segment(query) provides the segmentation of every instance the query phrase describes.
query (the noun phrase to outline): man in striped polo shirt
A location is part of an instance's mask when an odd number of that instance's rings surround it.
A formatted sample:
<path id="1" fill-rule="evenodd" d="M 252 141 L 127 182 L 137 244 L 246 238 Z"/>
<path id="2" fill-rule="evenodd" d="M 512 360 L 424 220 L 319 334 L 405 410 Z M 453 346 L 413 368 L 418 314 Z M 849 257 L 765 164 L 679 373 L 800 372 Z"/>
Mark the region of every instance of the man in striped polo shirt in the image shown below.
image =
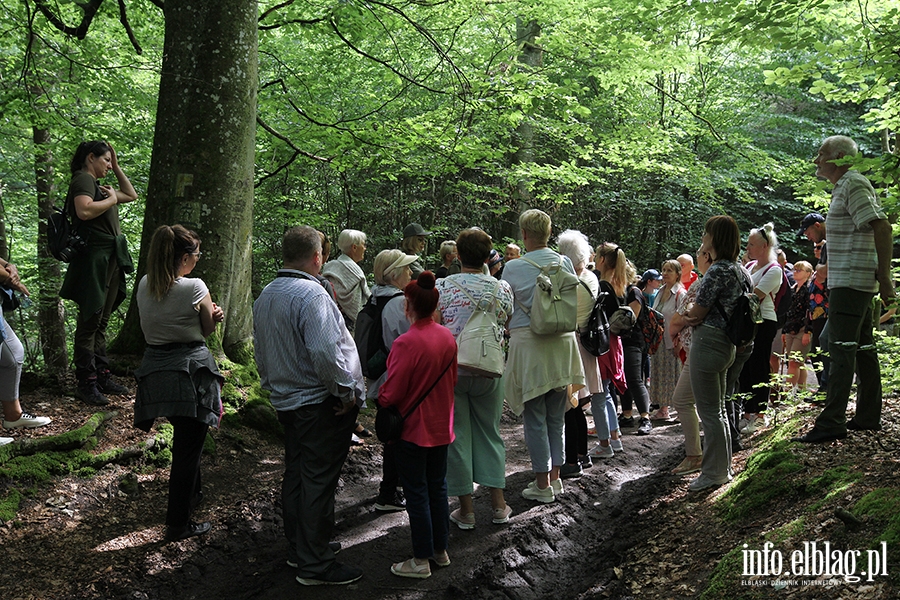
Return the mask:
<path id="1" fill-rule="evenodd" d="M 840 160 L 854 156 L 859 152 L 856 143 L 846 136 L 831 136 L 824 141 L 814 161 L 817 167 L 816 175 L 834 184 L 826 225 L 828 234 L 829 346 L 831 361 L 825 406 L 811 430 L 795 440 L 807 443 L 820 443 L 845 438 L 848 430 L 877 430 L 881 428 L 882 390 L 880 369 L 873 336 L 873 297 L 879 292 L 883 301 L 890 303 L 895 295 L 891 277 L 892 236 L 891 227 L 870 182 L 860 173 L 850 169 L 849 161 Z M 846 421 L 846 410 L 853 381 L 854 372 L 858 373 L 856 415 L 851 421 Z"/>

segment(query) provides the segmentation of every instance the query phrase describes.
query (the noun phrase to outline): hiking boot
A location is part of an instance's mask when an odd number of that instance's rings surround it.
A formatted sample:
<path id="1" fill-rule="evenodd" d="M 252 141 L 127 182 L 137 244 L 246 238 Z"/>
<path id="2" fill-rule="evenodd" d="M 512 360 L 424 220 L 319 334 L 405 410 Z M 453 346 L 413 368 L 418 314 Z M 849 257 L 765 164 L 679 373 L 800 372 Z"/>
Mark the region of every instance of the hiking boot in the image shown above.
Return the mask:
<path id="1" fill-rule="evenodd" d="M 12 421 L 3 420 L 3 427 L 8 429 L 19 428 L 35 428 L 44 426 L 50 423 L 52 419 L 45 417 L 38 417 L 23 411 L 19 419 Z"/>
<path id="2" fill-rule="evenodd" d="M 375 504 L 375 509 L 380 511 L 389 512 L 403 511 L 406 510 L 406 506 L 405 499 L 401 491 L 396 489 L 392 492 L 386 493 L 380 493 Z"/>
<path id="3" fill-rule="evenodd" d="M 95 406 L 104 406 L 108 404 L 108 400 L 99 390 L 95 381 L 92 380 L 82 384 L 79 384 L 75 392 L 75 397 L 87 404 Z"/>
<path id="4" fill-rule="evenodd" d="M 105 371 L 103 372 L 99 372 L 97 378 L 97 388 L 102 392 L 106 394 L 118 395 L 122 395 L 130 393 L 130 390 L 124 386 L 116 382 L 109 371 Z"/>

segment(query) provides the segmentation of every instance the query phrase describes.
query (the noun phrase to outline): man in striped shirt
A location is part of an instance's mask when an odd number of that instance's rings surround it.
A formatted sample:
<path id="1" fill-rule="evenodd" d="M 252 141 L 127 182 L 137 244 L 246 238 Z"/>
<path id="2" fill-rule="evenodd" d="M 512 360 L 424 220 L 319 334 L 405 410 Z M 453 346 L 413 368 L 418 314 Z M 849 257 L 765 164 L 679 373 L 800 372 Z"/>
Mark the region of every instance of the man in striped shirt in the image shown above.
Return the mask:
<path id="1" fill-rule="evenodd" d="M 881 429 L 882 390 L 880 370 L 873 334 L 873 297 L 878 292 L 884 302 L 890 303 L 895 295 L 890 272 L 890 262 L 893 248 L 891 227 L 869 181 L 859 172 L 851 170 L 848 160 L 859 152 L 856 143 L 846 136 L 831 136 L 824 141 L 815 160 L 817 176 L 826 179 L 834 185 L 826 223 L 828 235 L 829 347 L 831 362 L 825 405 L 812 430 L 795 440 L 807 443 L 819 443 L 845 438 L 848 430 L 877 430 Z M 855 371 L 858 375 L 856 413 L 853 419 L 846 421 L 846 411 Z"/>
<path id="2" fill-rule="evenodd" d="M 351 583 L 362 577 L 362 570 L 336 562 L 334 556 L 341 545 L 330 541 L 334 525 L 334 495 L 343 464 L 348 454 L 351 436 L 365 391 L 357 349 L 336 304 L 317 279 L 322 263 L 322 238 L 314 228 L 293 227 L 284 234 L 282 250 L 284 265 L 275 278 L 262 292 L 253 307 L 255 356 L 263 388 L 270 392 L 270 400 L 285 431 L 285 472 L 282 488 L 285 534 L 289 544 L 288 565 L 297 568 L 297 581 L 304 585 L 335 585 Z"/>

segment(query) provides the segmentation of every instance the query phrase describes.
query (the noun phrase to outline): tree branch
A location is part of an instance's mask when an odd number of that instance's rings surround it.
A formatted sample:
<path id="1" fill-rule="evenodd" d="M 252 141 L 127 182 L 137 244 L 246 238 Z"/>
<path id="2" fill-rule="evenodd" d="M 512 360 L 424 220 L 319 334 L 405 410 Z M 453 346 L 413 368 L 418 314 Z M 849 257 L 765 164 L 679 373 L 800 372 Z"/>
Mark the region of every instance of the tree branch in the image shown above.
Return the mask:
<path id="1" fill-rule="evenodd" d="M 142 49 L 127 18 L 126 9 L 124 0 L 118 0 L 118 3 L 120 11 L 120 20 L 131 42 L 133 47 L 138 55 L 142 55 Z"/>
<path id="2" fill-rule="evenodd" d="M 77 4 L 83 13 L 81 22 L 76 27 L 68 26 L 48 5 L 47 0 L 35 0 L 35 4 L 53 26 L 63 33 L 67 35 L 75 36 L 79 41 L 85 39 L 89 27 L 94 17 L 102 4 L 103 0 L 90 0 L 87 2 Z"/>

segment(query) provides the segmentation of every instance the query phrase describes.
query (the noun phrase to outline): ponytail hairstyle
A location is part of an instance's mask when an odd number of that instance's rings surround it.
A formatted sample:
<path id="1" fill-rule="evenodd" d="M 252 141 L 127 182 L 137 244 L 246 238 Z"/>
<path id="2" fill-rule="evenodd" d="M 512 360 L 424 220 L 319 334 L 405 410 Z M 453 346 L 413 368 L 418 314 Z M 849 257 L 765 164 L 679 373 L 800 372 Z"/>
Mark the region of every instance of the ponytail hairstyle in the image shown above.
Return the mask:
<path id="1" fill-rule="evenodd" d="M 166 296 L 177 276 L 178 266 L 186 254 L 191 254 L 197 251 L 200 241 L 196 233 L 187 229 L 181 225 L 177 224 L 172 226 L 162 225 L 155 231 L 151 239 L 147 262 L 147 275 L 149 290 L 152 296 L 161 301 Z"/>
<path id="2" fill-rule="evenodd" d="M 617 296 L 622 297 L 625 295 L 625 289 L 627 284 L 631 283 L 627 270 L 628 262 L 624 253 L 617 245 L 609 242 L 604 242 L 595 248 L 595 261 L 603 257 L 605 269 L 612 270 L 608 281 L 612 286 Z"/>
<path id="3" fill-rule="evenodd" d="M 419 274 L 417 280 L 411 282 L 405 287 L 404 292 L 407 302 L 409 312 L 413 314 L 419 319 L 430 317 L 438 306 L 439 294 L 435 287 L 435 275 L 430 271 L 425 271 Z"/>
<path id="4" fill-rule="evenodd" d="M 87 141 L 80 143 L 70 163 L 70 170 L 71 174 L 84 169 L 84 164 L 89 155 L 93 154 L 94 156 L 98 157 L 110 152 L 110 146 L 104 141 Z"/>

